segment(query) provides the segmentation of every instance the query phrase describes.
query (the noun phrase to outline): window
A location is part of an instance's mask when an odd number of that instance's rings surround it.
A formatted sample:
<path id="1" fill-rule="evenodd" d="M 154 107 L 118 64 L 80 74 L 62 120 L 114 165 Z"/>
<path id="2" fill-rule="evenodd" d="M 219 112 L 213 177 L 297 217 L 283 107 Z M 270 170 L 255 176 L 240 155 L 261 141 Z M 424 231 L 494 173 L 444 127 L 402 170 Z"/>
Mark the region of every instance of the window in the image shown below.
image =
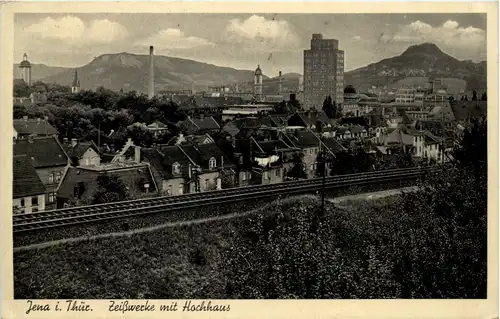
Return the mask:
<path id="1" fill-rule="evenodd" d="M 76 198 L 80 198 L 83 194 L 85 189 L 84 188 L 84 183 L 82 182 L 80 182 L 75 185 L 74 186 L 74 197 Z"/>
<path id="2" fill-rule="evenodd" d="M 54 183 L 54 175 L 55 174 L 51 173 L 49 175 L 49 183 Z"/>
<path id="3" fill-rule="evenodd" d="M 23 197 L 21 200 L 20 198 L 20 207 L 24 207 L 25 205 L 25 201 Z"/>
<path id="4" fill-rule="evenodd" d="M 214 169 L 216 166 L 216 160 L 213 156 L 211 159 L 210 157 L 209 164 L 209 169 Z"/>
<path id="5" fill-rule="evenodd" d="M 210 185 L 209 179 L 206 179 L 205 182 L 205 189 L 208 189 L 209 187 L 209 183 Z"/>
<path id="6" fill-rule="evenodd" d="M 168 185 L 167 190 L 166 188 L 166 193 L 167 195 L 171 195 L 172 193 L 172 185 Z"/>
<path id="7" fill-rule="evenodd" d="M 38 204 L 38 198 L 39 197 L 36 196 L 32 197 L 31 202 L 32 206 L 37 206 Z"/>
<path id="8" fill-rule="evenodd" d="M 276 173 L 276 177 L 280 177 L 280 169 L 279 168 L 275 170 L 277 171 L 274 173 Z"/>
<path id="9" fill-rule="evenodd" d="M 53 203 L 55 200 L 55 193 L 49 193 L 48 196 L 48 203 Z"/>
<path id="10" fill-rule="evenodd" d="M 61 172 L 57 172 L 56 174 L 56 178 L 55 181 L 58 182 L 60 181 L 61 177 Z"/>
<path id="11" fill-rule="evenodd" d="M 242 181 L 245 181 L 247 177 L 246 174 L 246 172 L 243 172 L 242 177 Z"/>
<path id="12" fill-rule="evenodd" d="M 172 174 L 177 175 L 175 174 L 180 174 L 180 164 L 176 162 L 176 164 L 175 162 L 172 166 Z"/>
<path id="13" fill-rule="evenodd" d="M 184 185 L 183 184 L 179 184 L 179 193 L 180 195 L 183 194 Z"/>

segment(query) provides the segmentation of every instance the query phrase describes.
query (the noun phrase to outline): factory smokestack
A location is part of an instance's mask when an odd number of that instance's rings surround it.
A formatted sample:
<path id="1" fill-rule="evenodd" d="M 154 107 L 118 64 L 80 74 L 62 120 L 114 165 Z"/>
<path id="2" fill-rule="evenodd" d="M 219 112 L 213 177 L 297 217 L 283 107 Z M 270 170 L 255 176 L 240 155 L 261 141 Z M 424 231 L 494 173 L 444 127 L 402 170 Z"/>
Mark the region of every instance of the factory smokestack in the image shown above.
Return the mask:
<path id="1" fill-rule="evenodd" d="M 154 82 L 154 56 L 153 52 L 154 50 L 153 46 L 150 46 L 149 55 L 149 74 L 148 93 L 148 98 L 151 99 L 153 98 L 155 93 L 154 88 L 155 83 Z"/>
<path id="2" fill-rule="evenodd" d="M 279 71 L 279 90 L 278 95 L 281 95 L 282 93 L 282 73 L 283 72 Z"/>

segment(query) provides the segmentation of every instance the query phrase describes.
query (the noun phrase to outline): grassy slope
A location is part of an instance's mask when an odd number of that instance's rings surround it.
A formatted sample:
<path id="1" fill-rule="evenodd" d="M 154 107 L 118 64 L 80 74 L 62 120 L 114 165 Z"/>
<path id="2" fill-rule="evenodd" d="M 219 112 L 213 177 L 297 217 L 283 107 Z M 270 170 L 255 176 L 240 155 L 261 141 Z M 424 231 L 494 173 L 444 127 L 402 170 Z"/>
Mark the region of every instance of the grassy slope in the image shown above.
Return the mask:
<path id="1" fill-rule="evenodd" d="M 217 295 L 221 290 L 223 278 L 219 278 L 218 261 L 223 246 L 231 243 L 235 230 L 245 227 L 245 218 L 233 220 L 170 228 L 125 237 L 101 239 L 57 246 L 40 250 L 24 251 L 16 253 L 14 257 L 15 298 L 181 298 L 226 297 Z M 357 219 L 371 218 L 380 219 L 380 208 L 395 204 L 390 199 L 363 204 L 364 214 L 357 217 L 355 223 L 363 221 Z M 306 204 L 311 205 L 311 200 L 301 200 L 301 204 L 292 203 L 284 205 L 283 209 L 292 211 Z M 272 213 L 276 211 L 275 206 L 271 206 L 265 211 Z M 351 216 L 350 212 L 339 212 Z"/>

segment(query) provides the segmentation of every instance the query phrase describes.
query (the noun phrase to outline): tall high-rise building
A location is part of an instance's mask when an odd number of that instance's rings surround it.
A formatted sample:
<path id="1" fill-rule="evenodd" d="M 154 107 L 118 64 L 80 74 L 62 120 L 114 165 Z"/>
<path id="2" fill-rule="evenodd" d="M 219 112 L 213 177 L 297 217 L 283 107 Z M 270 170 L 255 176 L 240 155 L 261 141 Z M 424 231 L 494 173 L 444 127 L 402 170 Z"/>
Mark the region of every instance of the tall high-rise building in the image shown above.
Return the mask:
<path id="1" fill-rule="evenodd" d="M 322 34 L 312 34 L 311 47 L 309 50 L 304 50 L 304 77 L 303 81 L 304 91 L 304 108 L 309 109 L 314 108 L 321 109 L 323 102 L 327 96 L 331 96 L 333 101 L 339 104 L 343 104 L 344 68 L 344 51 L 338 49 L 338 40 L 334 39 L 323 39 Z"/>

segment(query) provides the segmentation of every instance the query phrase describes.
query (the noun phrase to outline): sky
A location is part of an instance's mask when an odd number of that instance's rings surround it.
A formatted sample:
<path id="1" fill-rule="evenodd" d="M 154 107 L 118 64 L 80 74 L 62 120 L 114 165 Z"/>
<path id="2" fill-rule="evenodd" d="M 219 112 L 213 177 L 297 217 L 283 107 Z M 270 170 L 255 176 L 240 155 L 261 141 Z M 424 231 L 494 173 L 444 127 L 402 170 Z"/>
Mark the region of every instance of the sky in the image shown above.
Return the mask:
<path id="1" fill-rule="evenodd" d="M 148 55 L 149 45 L 155 46 L 155 55 L 165 55 L 191 59 L 212 64 L 240 69 L 255 69 L 259 63 L 265 75 L 274 76 L 280 71 L 302 73 L 303 50 L 309 48 L 312 33 L 322 33 L 324 38 L 339 39 L 339 48 L 345 51 L 345 70 L 352 70 L 383 59 L 401 54 L 410 45 L 428 42 L 435 43 L 445 52 L 461 60 L 472 60 L 476 62 L 486 60 L 486 14 L 257 14 L 171 14 L 167 13 L 149 14 L 126 13 L 100 14 L 22 14 L 15 15 L 14 46 L 15 61 L 20 62 L 24 53 L 28 54 L 30 62 L 53 66 L 76 67 L 85 65 L 101 54 L 125 52 Z"/>

